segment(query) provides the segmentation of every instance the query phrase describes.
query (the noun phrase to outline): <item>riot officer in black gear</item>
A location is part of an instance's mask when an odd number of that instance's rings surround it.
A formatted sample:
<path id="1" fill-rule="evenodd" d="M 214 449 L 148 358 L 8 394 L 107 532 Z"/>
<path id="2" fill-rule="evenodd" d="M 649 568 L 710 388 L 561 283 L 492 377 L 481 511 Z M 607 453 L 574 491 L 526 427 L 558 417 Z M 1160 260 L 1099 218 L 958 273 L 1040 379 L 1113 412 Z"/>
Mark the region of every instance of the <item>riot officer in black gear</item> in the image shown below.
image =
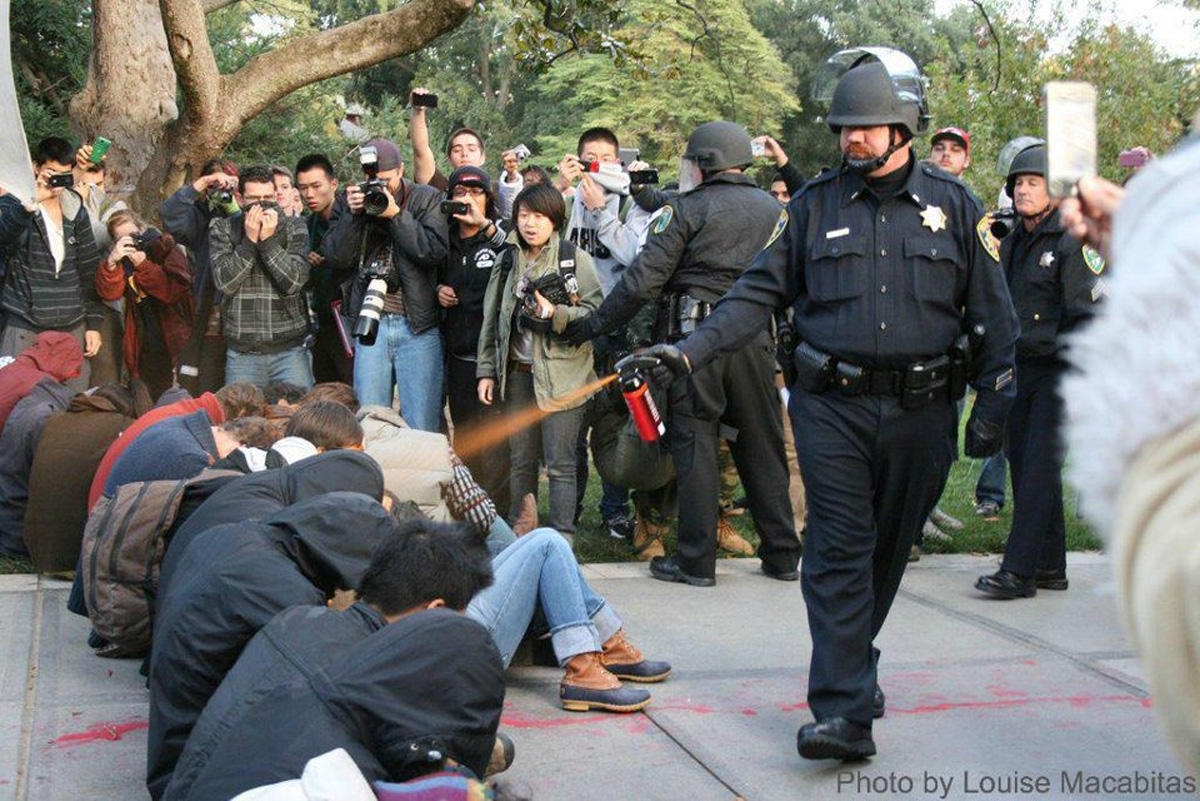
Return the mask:
<path id="1" fill-rule="evenodd" d="M 1014 498 L 1013 521 L 1000 571 L 979 578 L 975 588 L 988 595 L 1005 599 L 1032 597 L 1039 589 L 1064 590 L 1068 588 L 1062 482 L 1063 452 L 1059 439 L 1063 408 L 1057 387 L 1066 369 L 1064 336 L 1090 319 L 1104 295 L 1104 259 L 1065 231 L 1058 212 L 1058 201 L 1046 191 L 1046 146 L 1038 144 L 1018 152 L 1009 166 L 1005 190 L 1014 203 L 1017 223 L 1000 245 L 1001 262 L 1020 322 L 1020 336 L 1016 345 L 1017 396 L 1007 422 L 1005 450 L 1011 466 Z"/>
<path id="2" fill-rule="evenodd" d="M 1018 326 L 988 230 L 967 190 L 955 177 L 913 158 L 910 141 L 927 126 L 922 79 L 914 63 L 900 52 L 862 49 L 840 53 L 831 63 L 851 67 L 837 80 L 826 122 L 840 138 L 843 164 L 814 178 L 788 203 L 786 223 L 697 331 L 678 344 L 650 348 L 675 375 L 704 370 L 710 361 L 736 349 L 766 328 L 772 311 L 791 305 L 798 341 L 789 409 L 809 505 L 802 576 L 812 642 L 808 703 L 817 721 L 799 729 L 797 748 L 804 758 L 860 759 L 875 754 L 871 722 L 884 714 L 884 696 L 876 681 L 879 652 L 873 645 L 900 583 L 912 543 L 940 495 L 956 452 L 956 401 L 968 377 L 979 393 L 967 427 L 967 455 L 980 456 L 997 452 L 1013 391 L 1013 346 Z"/>
<path id="3" fill-rule="evenodd" d="M 766 324 L 738 348 L 670 387 L 667 436 L 678 479 L 679 533 L 677 553 L 652 559 L 649 567 L 654 578 L 697 586 L 715 585 L 719 482 L 717 459 L 719 433 L 729 440 L 759 538 L 763 572 L 776 579 L 797 580 L 800 549 L 788 493 L 788 475 L 782 439 L 782 419 L 774 387 L 774 346 Z M 750 137 L 740 125 L 722 121 L 702 124 L 691 134 L 681 165 L 681 191 L 650 218 L 645 247 L 595 313 L 567 329 L 572 342 L 581 342 L 612 330 L 633 317 L 644 304 L 658 302 L 656 339 L 678 340 L 694 330 L 784 221 L 778 203 L 741 171 L 753 161 Z"/>

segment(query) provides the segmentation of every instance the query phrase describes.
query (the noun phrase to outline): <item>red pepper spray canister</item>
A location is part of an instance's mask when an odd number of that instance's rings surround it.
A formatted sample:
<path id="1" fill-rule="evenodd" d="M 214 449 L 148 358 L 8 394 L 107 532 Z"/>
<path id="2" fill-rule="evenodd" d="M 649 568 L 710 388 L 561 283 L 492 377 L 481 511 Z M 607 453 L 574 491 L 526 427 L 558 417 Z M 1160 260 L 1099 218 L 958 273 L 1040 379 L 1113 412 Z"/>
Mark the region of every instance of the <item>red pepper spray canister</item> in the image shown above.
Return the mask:
<path id="1" fill-rule="evenodd" d="M 647 442 L 657 442 L 665 433 L 665 426 L 651 394 L 645 370 L 657 364 L 657 359 L 632 355 L 621 360 L 617 365 L 619 386 L 640 438 Z"/>

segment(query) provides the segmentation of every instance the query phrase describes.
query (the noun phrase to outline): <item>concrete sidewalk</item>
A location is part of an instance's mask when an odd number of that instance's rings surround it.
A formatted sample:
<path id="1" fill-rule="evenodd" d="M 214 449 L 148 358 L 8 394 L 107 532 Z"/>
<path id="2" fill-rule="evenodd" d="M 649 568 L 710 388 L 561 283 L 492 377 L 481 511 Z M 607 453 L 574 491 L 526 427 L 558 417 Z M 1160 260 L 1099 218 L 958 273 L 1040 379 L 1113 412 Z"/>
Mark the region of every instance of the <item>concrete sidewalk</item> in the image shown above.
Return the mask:
<path id="1" fill-rule="evenodd" d="M 1125 797 L 1179 797 L 1175 783 L 1184 777 L 1157 728 L 1151 701 L 1116 614 L 1109 564 L 1101 555 L 1071 554 L 1071 589 L 1013 602 L 988 601 L 971 590 L 976 575 L 996 569 L 992 557 L 927 556 L 911 567 L 878 645 L 883 652 L 879 679 L 888 697 L 888 715 L 874 725 L 879 756 L 856 765 L 803 761 L 795 751 L 795 730 L 810 719 L 804 699 L 809 643 L 800 587 L 761 577 L 757 560 L 722 561 L 715 590 L 653 582 L 640 564 L 592 565 L 584 569 L 592 583 L 620 612 L 634 641 L 651 657 L 672 660 L 676 671 L 666 683 L 652 687 L 655 699 L 643 715 L 571 714 L 557 707 L 558 669 L 513 668 L 502 726 L 517 743 L 517 763 L 502 779 L 520 795 L 534 799 L 709 799 L 1106 797 L 1127 786 Z M 85 645 L 86 621 L 65 611 L 67 584 L 30 576 L 0 576 L 0 799 L 68 801 L 146 799 L 143 783 L 147 703 L 136 662 L 99 659 Z"/>

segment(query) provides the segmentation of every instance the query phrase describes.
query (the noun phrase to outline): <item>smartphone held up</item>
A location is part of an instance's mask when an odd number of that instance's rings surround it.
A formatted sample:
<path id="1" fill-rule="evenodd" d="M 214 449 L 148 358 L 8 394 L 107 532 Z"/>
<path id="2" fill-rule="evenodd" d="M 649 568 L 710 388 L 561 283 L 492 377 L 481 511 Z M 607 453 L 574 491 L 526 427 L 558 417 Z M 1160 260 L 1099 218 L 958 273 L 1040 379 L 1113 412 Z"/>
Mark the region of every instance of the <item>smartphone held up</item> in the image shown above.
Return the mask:
<path id="1" fill-rule="evenodd" d="M 1048 192 L 1054 197 L 1067 197 L 1075 195 L 1078 180 L 1097 175 L 1097 153 L 1096 90 L 1091 84 L 1084 82 L 1052 81 L 1045 85 L 1043 95 L 1046 122 L 1047 182 Z"/>

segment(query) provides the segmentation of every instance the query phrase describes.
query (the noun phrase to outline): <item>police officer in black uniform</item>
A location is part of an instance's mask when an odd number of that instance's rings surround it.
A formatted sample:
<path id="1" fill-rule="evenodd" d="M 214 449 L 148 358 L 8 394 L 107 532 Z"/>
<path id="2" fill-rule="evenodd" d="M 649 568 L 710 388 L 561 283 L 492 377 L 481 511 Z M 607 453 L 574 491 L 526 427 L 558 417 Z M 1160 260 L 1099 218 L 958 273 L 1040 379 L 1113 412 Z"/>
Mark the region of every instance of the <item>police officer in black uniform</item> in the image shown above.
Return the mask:
<path id="1" fill-rule="evenodd" d="M 788 221 L 701 327 L 676 347 L 658 344 L 651 349 L 675 375 L 696 371 L 765 330 L 772 312 L 791 304 L 799 343 L 789 408 L 809 506 L 802 573 L 812 644 L 808 700 L 816 721 L 800 728 L 797 748 L 804 758 L 860 759 L 875 754 L 871 720 L 884 714 L 884 697 L 876 681 L 879 652 L 873 646 L 900 583 L 911 545 L 942 491 L 956 448 L 956 402 L 968 374 L 979 395 L 967 427 L 967 455 L 984 456 L 1000 450 L 1004 421 L 1013 393 L 1013 346 L 1018 328 L 1009 295 L 975 203 L 961 181 L 913 156 L 910 142 L 927 124 L 921 75 L 906 55 L 890 50 L 889 65 L 903 59 L 909 70 L 890 70 L 866 51 L 856 49 L 861 61 L 838 79 L 826 122 L 840 137 L 843 164 L 814 178 L 788 203 Z M 964 333 L 974 331 L 975 348 L 964 347 Z M 964 365 L 968 349 L 975 355 L 975 370 Z"/>
<path id="2" fill-rule="evenodd" d="M 788 493 L 788 474 L 782 439 L 782 419 L 774 387 L 774 346 L 766 324 L 736 350 L 713 360 L 706 368 L 671 386 L 669 393 L 668 442 L 678 478 L 679 532 L 677 553 L 652 559 L 649 568 L 655 578 L 697 586 L 715 585 L 719 483 L 717 460 L 719 430 L 724 422 L 735 430 L 726 432 L 760 540 L 759 553 L 764 574 L 782 580 L 797 580 L 800 549 Z M 596 312 L 568 329 L 568 336 L 577 343 L 613 330 L 630 319 L 647 303 L 658 300 L 657 339 L 677 340 L 697 327 L 784 220 L 777 202 L 742 172 L 753 160 L 750 137 L 740 125 L 720 121 L 702 124 L 691 135 L 681 165 L 681 193 L 659 209 L 650 220 L 646 245 Z"/>
<path id="3" fill-rule="evenodd" d="M 1007 422 L 1005 449 L 1011 466 L 1014 497 L 1013 520 L 1000 571 L 979 578 L 975 587 L 987 595 L 1007 599 L 1034 596 L 1038 589 L 1067 590 L 1066 553 L 1062 482 L 1063 452 L 1058 436 L 1063 414 L 1057 386 L 1066 369 L 1063 337 L 1089 319 L 1104 294 L 1104 262 L 1098 254 L 1064 231 L 1058 210 L 1058 199 L 1051 198 L 1046 184 L 1046 146 L 1037 144 L 1018 153 L 1010 165 L 1005 188 L 1019 220 L 1011 233 L 1001 241 L 1000 257 L 1020 323 L 1020 336 L 1016 345 L 1017 396 Z"/>

